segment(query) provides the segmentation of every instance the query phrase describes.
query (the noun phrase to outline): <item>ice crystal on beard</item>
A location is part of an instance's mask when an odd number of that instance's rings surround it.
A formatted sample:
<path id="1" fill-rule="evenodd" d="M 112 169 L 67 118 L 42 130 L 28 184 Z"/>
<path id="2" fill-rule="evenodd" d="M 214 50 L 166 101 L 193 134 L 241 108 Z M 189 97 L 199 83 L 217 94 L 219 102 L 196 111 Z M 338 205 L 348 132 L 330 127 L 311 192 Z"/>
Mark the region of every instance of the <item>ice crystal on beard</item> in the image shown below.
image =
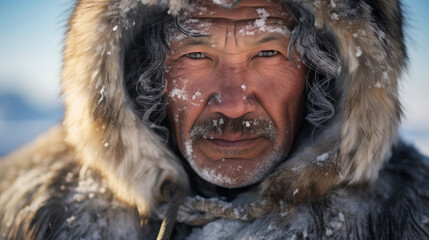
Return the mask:
<path id="1" fill-rule="evenodd" d="M 247 127 L 251 127 L 249 126 L 251 125 L 249 121 L 245 121 L 241 122 Z"/>
<path id="2" fill-rule="evenodd" d="M 192 142 L 193 141 L 189 140 L 185 142 L 185 146 L 186 154 L 188 158 L 192 159 L 193 148 L 192 147 Z"/>
<path id="3" fill-rule="evenodd" d="M 211 182 L 217 183 L 228 184 L 234 184 L 235 182 L 235 180 L 217 173 L 212 169 L 203 169 L 201 172 L 202 177 L 207 180 Z"/>

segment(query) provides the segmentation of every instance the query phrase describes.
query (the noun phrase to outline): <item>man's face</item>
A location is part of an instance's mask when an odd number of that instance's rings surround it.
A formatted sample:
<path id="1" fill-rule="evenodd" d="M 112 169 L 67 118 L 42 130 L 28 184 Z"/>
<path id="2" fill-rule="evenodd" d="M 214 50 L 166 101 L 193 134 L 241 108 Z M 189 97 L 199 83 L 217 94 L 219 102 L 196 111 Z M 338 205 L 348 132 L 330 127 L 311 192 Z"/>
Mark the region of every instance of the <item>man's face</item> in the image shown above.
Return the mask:
<path id="1" fill-rule="evenodd" d="M 220 186 L 233 188 L 249 185 L 263 179 L 288 153 L 303 116 L 305 80 L 305 68 L 291 52 L 292 62 L 288 57 L 288 48 L 292 23 L 283 6 L 276 1 L 252 0 L 244 0 L 231 10 L 226 9 L 210 1 L 198 2 L 189 13 L 182 15 L 180 19 L 181 26 L 190 31 L 205 35 L 198 37 L 187 36 L 176 30 L 171 30 L 168 40 L 171 51 L 168 55 L 165 64 L 165 76 L 167 80 L 166 94 L 168 117 L 180 150 L 192 167 L 203 179 Z"/>

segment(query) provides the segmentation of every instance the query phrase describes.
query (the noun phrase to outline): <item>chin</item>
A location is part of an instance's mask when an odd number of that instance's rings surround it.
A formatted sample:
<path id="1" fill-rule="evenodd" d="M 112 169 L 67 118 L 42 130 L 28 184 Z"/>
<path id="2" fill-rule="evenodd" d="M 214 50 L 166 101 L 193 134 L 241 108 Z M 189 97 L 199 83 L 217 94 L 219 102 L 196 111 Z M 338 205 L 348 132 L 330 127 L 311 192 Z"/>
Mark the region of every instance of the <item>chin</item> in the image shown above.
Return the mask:
<path id="1" fill-rule="evenodd" d="M 278 153 L 262 158 L 257 158 L 249 160 L 247 159 L 230 159 L 226 158 L 223 160 L 216 160 L 218 161 L 209 160 L 209 164 L 205 161 L 199 161 L 195 157 L 188 161 L 193 169 L 200 177 L 209 182 L 218 186 L 232 189 L 237 188 L 244 187 L 258 183 L 267 177 L 275 167 L 279 165 L 282 159 L 284 159 L 284 154 Z"/>

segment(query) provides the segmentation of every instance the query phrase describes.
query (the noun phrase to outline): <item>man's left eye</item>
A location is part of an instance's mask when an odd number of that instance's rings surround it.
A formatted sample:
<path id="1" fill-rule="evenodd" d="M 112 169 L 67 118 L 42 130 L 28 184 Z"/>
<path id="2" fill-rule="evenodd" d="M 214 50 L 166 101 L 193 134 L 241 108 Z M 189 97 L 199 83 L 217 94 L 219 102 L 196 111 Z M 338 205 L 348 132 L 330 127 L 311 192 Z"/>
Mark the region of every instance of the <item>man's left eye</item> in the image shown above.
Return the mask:
<path id="1" fill-rule="evenodd" d="M 185 56 L 191 59 L 201 59 L 206 58 L 206 55 L 204 53 L 200 52 L 192 52 L 185 55 Z"/>
<path id="2" fill-rule="evenodd" d="M 260 51 L 257 55 L 259 57 L 271 57 L 277 55 L 279 52 L 275 50 L 262 50 L 264 51 Z"/>

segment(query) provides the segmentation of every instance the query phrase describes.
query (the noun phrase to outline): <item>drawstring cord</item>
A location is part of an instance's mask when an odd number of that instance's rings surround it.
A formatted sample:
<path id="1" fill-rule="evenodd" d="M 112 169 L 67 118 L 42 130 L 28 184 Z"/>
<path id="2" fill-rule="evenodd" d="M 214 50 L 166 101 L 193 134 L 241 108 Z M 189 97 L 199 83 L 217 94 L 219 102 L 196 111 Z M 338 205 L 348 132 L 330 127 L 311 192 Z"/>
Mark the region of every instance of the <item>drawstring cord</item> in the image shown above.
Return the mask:
<path id="1" fill-rule="evenodd" d="M 157 240 L 166 240 L 170 239 L 176 221 L 179 222 L 195 226 L 201 226 L 217 218 L 236 219 L 234 220 L 250 221 L 263 216 L 272 210 L 272 206 L 268 201 L 259 199 L 243 205 L 237 205 L 216 199 L 206 199 L 198 196 L 194 197 L 188 197 L 184 200 L 185 195 L 183 190 L 175 184 L 168 182 L 163 189 L 164 195 L 168 196 L 169 202 L 161 207 L 155 212 L 159 216 L 164 216 L 157 238 Z"/>
<path id="2" fill-rule="evenodd" d="M 184 196 L 184 192 L 181 188 L 174 184 L 168 181 L 163 189 L 166 196 L 167 195 L 169 200 L 166 212 L 161 225 L 157 238 L 157 240 L 169 240 L 175 224 L 179 208 L 183 200 Z"/>
<path id="3" fill-rule="evenodd" d="M 216 199 L 206 199 L 198 196 L 193 198 L 187 197 L 184 203 L 185 206 L 206 214 L 205 218 L 212 220 L 216 218 L 222 218 L 238 220 L 247 221 L 251 221 L 255 219 L 263 216 L 272 210 L 272 205 L 268 201 L 264 200 L 257 200 L 241 205 L 234 205 L 234 204 Z M 192 223 L 185 221 L 186 223 L 194 225 Z M 206 222 L 201 221 L 204 225 Z M 202 225 L 201 223 L 196 225 Z"/>

